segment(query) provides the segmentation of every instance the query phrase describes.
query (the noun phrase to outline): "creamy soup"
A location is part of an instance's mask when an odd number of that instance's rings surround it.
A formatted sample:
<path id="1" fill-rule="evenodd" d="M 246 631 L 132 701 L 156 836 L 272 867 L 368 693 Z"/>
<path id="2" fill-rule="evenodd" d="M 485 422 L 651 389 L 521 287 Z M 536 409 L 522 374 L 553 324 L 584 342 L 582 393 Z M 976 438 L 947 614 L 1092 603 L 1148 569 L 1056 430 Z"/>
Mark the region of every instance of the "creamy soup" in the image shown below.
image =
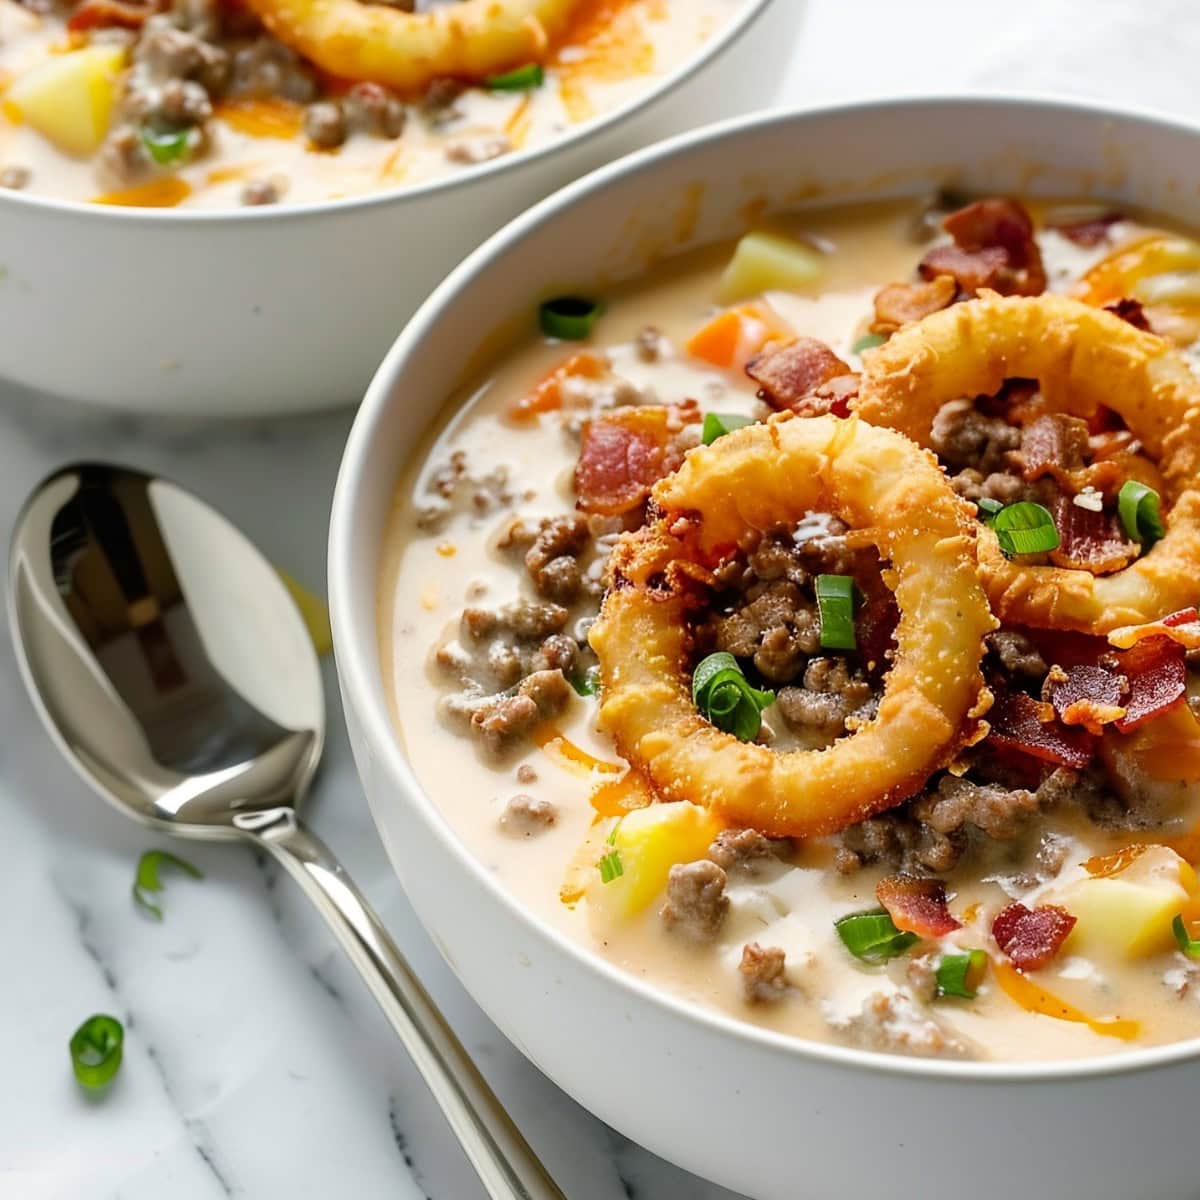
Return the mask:
<path id="1" fill-rule="evenodd" d="M 543 310 L 544 328 L 578 340 L 532 336 L 450 404 L 398 488 L 380 587 L 381 649 L 398 736 L 426 790 L 482 864 L 532 913 L 636 977 L 703 1006 L 794 1036 L 909 1054 L 1012 1060 L 1088 1057 L 1200 1035 L 1200 944 L 1196 943 L 1200 730 L 1190 707 L 1198 617 L 1185 607 L 1162 628 L 1140 630 L 1123 650 L 1105 635 L 1005 622 L 981 639 L 988 717 L 967 719 L 950 752 L 860 820 L 833 810 L 821 835 L 788 836 L 790 816 L 733 822 L 703 786 L 706 720 L 747 746 L 778 754 L 843 745 L 880 716 L 880 694 L 895 664 L 895 570 L 829 510 L 751 529 L 707 559 L 684 603 L 684 652 L 702 718 L 691 718 L 696 750 L 675 778 L 661 776 L 648 740 L 624 757 L 613 740 L 620 667 L 598 665 L 596 648 L 612 654 L 615 603 L 603 638 L 588 638 L 608 589 L 629 590 L 628 551 L 656 520 L 690 522 L 645 504 L 652 485 L 684 464 L 689 472 L 770 418 L 782 437 L 805 420 L 850 424 L 873 359 L 915 330 L 970 312 L 989 288 L 1037 305 L 1059 292 L 1120 311 L 1102 319 L 1182 363 L 1191 352 L 1200 312 L 1200 246 L 1150 218 L 1084 206 L 945 199 L 805 213 L 740 241 L 682 257 L 593 310 L 579 298 Z M 933 480 L 973 529 L 988 521 L 1010 564 L 1110 577 L 1132 569 L 1175 516 L 1154 455 L 1108 407 L 1084 419 L 1053 410 L 1036 380 L 1009 377 L 993 395 L 956 397 L 939 408 L 928 440 L 946 474 Z M 666 598 L 671 585 L 649 578 L 647 606 Z"/>
<path id="2" fill-rule="evenodd" d="M 746 0 L 566 0 L 563 27 L 529 58 L 480 75 L 449 73 L 388 87 L 389 70 L 348 60 L 339 71 L 343 51 L 314 49 L 273 17 L 272 0 L 0 0 L 0 79 L 4 89 L 0 127 L 0 185 L 63 199 L 121 205 L 210 207 L 324 201 L 436 180 L 509 154 L 545 144 L 637 98 L 694 55 L 741 9 Z M 374 5 L 398 22 L 459 6 L 443 3 Z M 373 7 L 357 0 L 338 0 L 351 9 Z"/>

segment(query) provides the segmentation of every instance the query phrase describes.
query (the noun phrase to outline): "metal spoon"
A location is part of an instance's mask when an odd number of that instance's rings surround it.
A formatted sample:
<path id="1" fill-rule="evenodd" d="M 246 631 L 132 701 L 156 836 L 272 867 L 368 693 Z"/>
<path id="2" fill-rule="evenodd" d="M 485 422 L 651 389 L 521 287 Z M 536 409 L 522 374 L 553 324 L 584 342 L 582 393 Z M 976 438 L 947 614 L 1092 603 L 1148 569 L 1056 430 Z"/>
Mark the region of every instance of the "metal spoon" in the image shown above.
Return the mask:
<path id="1" fill-rule="evenodd" d="M 328 848 L 302 826 L 297 810 L 321 757 L 326 723 L 318 659 L 301 616 L 276 571 L 235 527 L 197 498 L 166 480 L 103 464 L 75 464 L 55 473 L 35 491 L 18 519 L 12 542 L 8 596 L 13 636 L 25 683 L 49 732 L 82 777 L 121 811 L 176 836 L 251 840 L 274 855 L 316 905 L 365 979 L 420 1071 L 493 1200 L 565 1200 L 487 1084 L 374 913 Z"/>

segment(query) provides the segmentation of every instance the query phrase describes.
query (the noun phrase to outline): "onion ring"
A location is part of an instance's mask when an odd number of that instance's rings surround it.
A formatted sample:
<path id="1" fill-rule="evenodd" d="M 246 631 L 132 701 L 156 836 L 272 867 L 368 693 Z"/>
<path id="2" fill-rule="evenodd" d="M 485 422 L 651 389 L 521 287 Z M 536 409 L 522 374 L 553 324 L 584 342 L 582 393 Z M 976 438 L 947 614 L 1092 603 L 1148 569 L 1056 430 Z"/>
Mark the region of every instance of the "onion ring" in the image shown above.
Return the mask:
<path id="1" fill-rule="evenodd" d="M 679 471 L 657 483 L 651 496 L 659 516 L 618 542 L 610 567 L 611 585 L 590 638 L 601 668 L 600 721 L 625 757 L 646 775 L 662 798 L 706 804 L 724 819 L 779 837 L 828 834 L 902 802 L 987 728 L 977 721 L 992 700 L 980 673 L 984 635 L 996 627 L 977 577 L 972 544 L 976 524 L 929 454 L 892 431 L 828 416 L 805 418 L 783 413 L 691 451 Z M 796 523 L 809 511 L 830 511 L 846 521 L 892 565 L 886 576 L 900 609 L 894 663 L 886 677 L 878 715 L 826 749 L 777 752 L 720 731 L 701 716 L 691 701 L 689 671 L 691 640 L 687 618 L 709 569 L 747 532 Z"/>
<path id="2" fill-rule="evenodd" d="M 1159 467 L 1164 486 L 1166 536 L 1125 569 L 1103 577 L 1081 569 L 1023 564 L 1004 557 L 994 532 L 983 527 L 976 543 L 983 582 L 996 614 L 1005 622 L 1102 634 L 1120 626 L 1146 622 L 1200 602 L 1200 383 L 1165 339 L 1138 329 L 1113 314 L 1062 296 L 1004 297 L 989 292 L 903 328 L 884 345 L 867 355 L 855 411 L 866 421 L 901 431 L 920 445 L 929 447 L 934 416 L 946 401 L 996 393 L 1007 378 L 1037 378 L 1049 409 L 1088 419 L 1104 405 L 1119 414 Z"/>
<path id="3" fill-rule="evenodd" d="M 274 36 L 325 71 L 345 79 L 379 83 L 402 91 L 422 89 L 436 78 L 448 76 L 478 80 L 505 69 L 544 58 L 548 43 L 563 32 L 581 0 L 465 0 L 417 14 L 357 0 L 246 0 Z"/>

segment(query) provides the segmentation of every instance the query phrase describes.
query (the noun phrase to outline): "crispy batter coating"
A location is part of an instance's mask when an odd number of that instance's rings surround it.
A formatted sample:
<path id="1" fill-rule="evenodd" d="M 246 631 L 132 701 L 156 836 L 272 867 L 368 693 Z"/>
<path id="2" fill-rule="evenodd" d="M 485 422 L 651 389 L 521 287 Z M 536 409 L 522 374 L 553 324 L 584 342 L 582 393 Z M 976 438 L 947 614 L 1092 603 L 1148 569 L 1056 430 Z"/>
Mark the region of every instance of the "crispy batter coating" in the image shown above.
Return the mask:
<path id="1" fill-rule="evenodd" d="M 855 411 L 867 422 L 894 428 L 928 447 L 934 418 L 943 403 L 962 397 L 995 394 L 1007 378 L 1037 378 L 1050 409 L 1089 419 L 1102 405 L 1118 413 L 1159 466 L 1163 480 L 1166 536 L 1126 569 L 1101 577 L 1086 570 L 1027 564 L 1004 558 L 994 532 L 983 528 L 976 542 L 983 581 L 995 612 L 1005 622 L 1102 634 L 1121 625 L 1142 623 L 1200 601 L 1200 383 L 1165 339 L 1138 329 L 1108 312 L 1062 296 L 1004 297 L 987 294 L 934 314 L 901 330 L 867 357 Z"/>
<path id="2" fill-rule="evenodd" d="M 625 535 L 612 556 L 610 589 L 589 638 L 601 661 L 601 721 L 629 761 L 645 772 L 663 798 L 706 804 L 731 823 L 781 837 L 827 834 L 902 802 L 979 733 L 978 719 L 991 703 L 980 672 L 984 636 L 995 627 L 975 570 L 971 508 L 956 497 L 930 454 L 894 432 L 828 416 L 803 418 L 784 413 L 691 451 L 679 471 L 656 484 L 652 498 L 658 515 L 639 531 Z M 699 714 L 691 701 L 689 613 L 703 590 L 695 586 L 746 531 L 797 522 L 810 511 L 832 511 L 879 549 L 900 609 L 896 653 L 876 718 L 824 750 L 778 752 L 719 731 Z"/>
<path id="3" fill-rule="evenodd" d="M 267 27 L 280 41 L 333 75 L 346 79 L 375 82 L 401 90 L 422 89 L 436 78 L 449 76 L 477 80 L 531 61 L 543 60 L 548 43 L 562 32 L 581 0 L 467 0 L 417 13 L 357 0 L 246 0 Z"/>

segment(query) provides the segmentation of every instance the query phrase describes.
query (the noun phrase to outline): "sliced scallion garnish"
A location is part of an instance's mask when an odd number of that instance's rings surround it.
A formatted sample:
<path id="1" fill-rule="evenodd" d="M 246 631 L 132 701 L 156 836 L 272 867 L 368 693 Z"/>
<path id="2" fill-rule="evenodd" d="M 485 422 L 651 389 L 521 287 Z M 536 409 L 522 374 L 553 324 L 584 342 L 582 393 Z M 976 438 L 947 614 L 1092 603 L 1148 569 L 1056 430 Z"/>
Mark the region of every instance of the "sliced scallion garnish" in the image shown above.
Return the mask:
<path id="1" fill-rule="evenodd" d="M 167 866 L 179 870 L 197 879 L 203 878 L 203 873 L 192 864 L 168 852 L 158 851 L 148 851 L 142 855 L 138 863 L 132 893 L 136 903 L 156 919 L 161 920 L 163 916 L 161 907 L 150 898 L 148 894 L 163 891 L 163 885 L 159 877 L 160 867 Z"/>
<path id="2" fill-rule="evenodd" d="M 1172 928 L 1177 943 L 1181 951 L 1190 958 L 1200 959 L 1200 939 L 1191 938 L 1182 914 L 1177 914 L 1173 921 Z"/>
<path id="3" fill-rule="evenodd" d="M 175 166 L 190 156 L 190 132 L 187 128 L 176 130 L 157 130 L 150 126 L 144 126 L 141 131 L 142 141 L 154 162 L 161 166 Z"/>
<path id="4" fill-rule="evenodd" d="M 544 80 L 544 69 L 539 63 L 529 63 L 505 73 L 489 77 L 484 82 L 487 89 L 493 91 L 525 91 L 541 86 Z"/>
<path id="5" fill-rule="evenodd" d="M 859 337 L 851 346 L 851 353 L 860 355 L 863 351 L 883 345 L 887 340 L 886 336 L 876 333 L 868 333 Z"/>
<path id="6" fill-rule="evenodd" d="M 987 497 L 982 497 L 975 502 L 982 518 L 986 523 L 990 523 L 990 519 L 1000 512 L 1004 507 L 1003 502 Z"/>
<path id="7" fill-rule="evenodd" d="M 692 688 L 693 700 L 700 713 L 719 729 L 732 734 L 742 742 L 751 742 L 761 729 L 761 712 L 775 700 L 774 692 L 755 689 L 747 680 L 733 655 L 726 652 L 717 652 L 709 655 L 698 664 L 693 675 Z"/>
<path id="8" fill-rule="evenodd" d="M 106 1014 L 96 1014 L 84 1021 L 70 1039 L 69 1048 L 74 1074 L 81 1085 L 90 1089 L 98 1089 L 108 1084 L 118 1071 L 122 1061 L 124 1029 L 119 1020 Z"/>
<path id="9" fill-rule="evenodd" d="M 600 685 L 600 672 L 598 666 L 592 666 L 583 672 L 574 674 L 569 677 L 569 682 L 578 695 L 582 697 L 590 697 L 596 694 Z"/>
<path id="10" fill-rule="evenodd" d="M 602 883 L 607 884 L 622 876 L 624 872 L 619 852 L 614 849 L 605 854 L 597 863 Z"/>
<path id="11" fill-rule="evenodd" d="M 539 325 L 544 335 L 562 340 L 576 341 L 585 339 L 589 336 L 596 321 L 603 312 L 603 306 L 600 302 L 577 296 L 563 296 L 546 301 L 539 306 Z"/>
<path id="12" fill-rule="evenodd" d="M 1161 514 L 1160 497 L 1155 490 L 1137 480 L 1127 480 L 1122 486 L 1118 494 L 1118 512 L 1121 523 L 1128 537 L 1142 544 L 1147 549 L 1164 536 L 1165 532 Z"/>
<path id="13" fill-rule="evenodd" d="M 941 959 L 936 970 L 937 995 L 942 996 L 974 999 L 977 994 L 978 983 L 986 966 L 987 956 L 982 949 L 972 949 L 964 953 L 944 955 Z"/>
<path id="14" fill-rule="evenodd" d="M 1043 505 L 1030 501 L 1020 501 L 1006 505 L 986 522 L 995 532 L 1002 551 L 1006 556 L 1014 556 L 1040 553 L 1052 550 L 1060 545 L 1060 537 L 1052 515 Z"/>
<path id="15" fill-rule="evenodd" d="M 710 445 L 720 437 L 735 430 L 754 423 L 752 418 L 747 417 L 736 414 L 723 414 L 710 412 L 705 415 L 702 430 L 702 440 L 704 445 Z"/>
<path id="16" fill-rule="evenodd" d="M 825 649 L 853 650 L 857 648 L 854 624 L 855 583 L 851 576 L 822 574 L 816 577 L 815 587 L 820 619 L 820 646 Z"/>
<path id="17" fill-rule="evenodd" d="M 846 915 L 835 922 L 835 930 L 845 946 L 855 957 L 867 961 L 880 961 L 901 954 L 918 940 L 916 934 L 899 930 L 885 909 L 880 908 Z"/>

